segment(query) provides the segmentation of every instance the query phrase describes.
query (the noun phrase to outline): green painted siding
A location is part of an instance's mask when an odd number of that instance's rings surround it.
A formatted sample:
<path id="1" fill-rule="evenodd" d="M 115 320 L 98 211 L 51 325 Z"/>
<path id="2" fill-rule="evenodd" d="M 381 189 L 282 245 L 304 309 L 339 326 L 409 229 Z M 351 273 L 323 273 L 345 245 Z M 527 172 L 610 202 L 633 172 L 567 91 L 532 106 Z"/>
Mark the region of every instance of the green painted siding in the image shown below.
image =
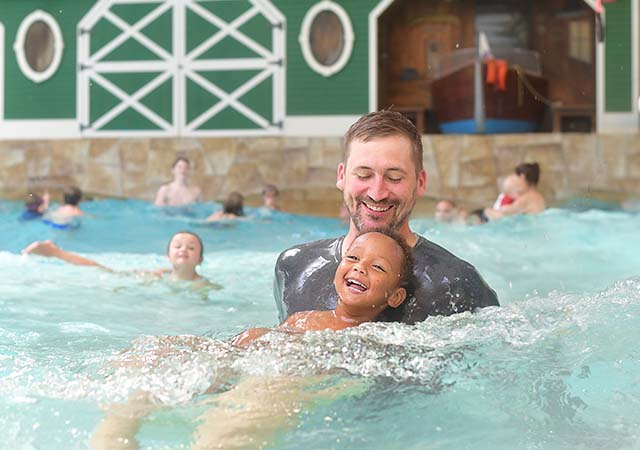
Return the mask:
<path id="1" fill-rule="evenodd" d="M 605 111 L 610 112 L 628 112 L 632 110 L 632 50 L 631 41 L 632 31 L 631 26 L 632 0 L 617 0 L 617 2 L 606 5 L 605 57 Z"/>
<path id="2" fill-rule="evenodd" d="M 369 81 L 368 66 L 368 17 L 371 10 L 378 4 L 380 0 L 344 0 L 339 2 L 350 16 L 355 37 L 351 58 L 345 67 L 339 72 L 329 77 L 325 77 L 312 70 L 306 63 L 298 40 L 303 19 L 307 12 L 318 0 L 271 0 L 287 18 L 287 82 L 287 115 L 327 115 L 360 114 L 368 111 L 368 86 Z"/>
<path id="3" fill-rule="evenodd" d="M 0 19 L 5 28 L 5 119 L 67 119 L 76 117 L 76 25 L 95 2 L 83 0 L 72 1 L 66 0 L 42 0 L 38 1 L 4 0 L 0 2 Z M 29 14 L 38 9 L 48 12 L 56 19 L 63 35 L 64 50 L 59 68 L 51 78 L 41 83 L 36 83 L 25 77 L 18 65 L 15 52 L 13 48 L 18 28 L 23 19 Z"/>

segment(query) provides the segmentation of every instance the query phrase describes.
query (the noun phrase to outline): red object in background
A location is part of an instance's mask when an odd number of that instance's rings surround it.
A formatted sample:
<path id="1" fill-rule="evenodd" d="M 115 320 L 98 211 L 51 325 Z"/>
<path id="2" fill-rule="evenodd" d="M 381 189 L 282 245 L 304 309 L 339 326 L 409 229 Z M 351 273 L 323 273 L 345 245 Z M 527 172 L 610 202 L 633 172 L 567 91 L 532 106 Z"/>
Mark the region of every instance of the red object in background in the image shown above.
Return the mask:
<path id="1" fill-rule="evenodd" d="M 502 206 L 510 204 L 514 202 L 514 199 L 507 194 L 504 194 L 501 199 L 500 202 L 500 206 Z"/>
<path id="2" fill-rule="evenodd" d="M 507 60 L 490 58 L 486 60 L 487 67 L 486 80 L 487 85 L 494 85 L 496 90 L 506 91 L 506 78 L 508 69 L 508 65 Z"/>

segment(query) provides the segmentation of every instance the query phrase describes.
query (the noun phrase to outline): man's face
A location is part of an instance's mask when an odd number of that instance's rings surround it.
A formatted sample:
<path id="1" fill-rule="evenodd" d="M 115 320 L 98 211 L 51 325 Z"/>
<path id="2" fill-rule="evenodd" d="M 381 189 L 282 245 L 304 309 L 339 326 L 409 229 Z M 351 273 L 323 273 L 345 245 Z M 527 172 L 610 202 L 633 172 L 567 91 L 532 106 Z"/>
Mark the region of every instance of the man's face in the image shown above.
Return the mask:
<path id="1" fill-rule="evenodd" d="M 173 173 L 175 178 L 178 179 L 182 180 L 187 178 L 189 174 L 189 169 L 190 169 L 189 165 L 186 161 L 182 160 L 179 160 L 174 166 L 172 170 Z"/>
<path id="2" fill-rule="evenodd" d="M 451 202 L 444 200 L 446 201 L 441 201 L 437 203 L 435 211 L 435 217 L 436 221 L 444 223 L 448 223 L 452 222 L 455 218 L 455 214 L 456 212 L 454 206 Z"/>
<path id="3" fill-rule="evenodd" d="M 349 156 L 346 162 L 339 165 L 337 173 L 337 187 L 343 191 L 344 201 L 352 221 L 358 231 L 364 231 L 376 228 L 384 228 L 397 229 L 407 221 L 418 197 L 424 194 L 426 189 L 426 175 L 423 169 L 417 176 L 412 156 L 411 142 L 405 137 L 397 135 L 377 138 L 366 141 L 356 140 L 351 142 Z"/>

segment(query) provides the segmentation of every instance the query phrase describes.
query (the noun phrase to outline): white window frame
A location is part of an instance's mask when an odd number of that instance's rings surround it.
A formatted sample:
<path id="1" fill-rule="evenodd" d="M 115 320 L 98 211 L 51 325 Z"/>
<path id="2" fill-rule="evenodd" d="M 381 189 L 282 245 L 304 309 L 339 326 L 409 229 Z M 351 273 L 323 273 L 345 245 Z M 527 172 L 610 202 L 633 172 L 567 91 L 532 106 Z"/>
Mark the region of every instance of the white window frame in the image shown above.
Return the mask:
<path id="1" fill-rule="evenodd" d="M 331 76 L 343 69 L 351 57 L 355 37 L 351 21 L 347 12 L 338 4 L 329 0 L 324 0 L 317 3 L 309 9 L 305 15 L 303 20 L 299 37 L 299 41 L 305 61 L 312 70 L 326 77 Z M 336 14 L 340 21 L 344 31 L 344 47 L 341 55 L 333 64 L 329 65 L 320 64 L 314 56 L 310 44 L 310 36 L 312 23 L 318 14 L 327 10 Z"/>
<path id="2" fill-rule="evenodd" d="M 14 47 L 18 64 L 23 74 L 29 79 L 37 83 L 45 81 L 55 74 L 60 65 L 64 49 L 64 43 L 59 25 L 53 16 L 46 12 L 41 10 L 35 10 L 23 19 L 17 31 Z M 37 21 L 41 21 L 48 25 L 52 32 L 54 40 L 53 58 L 46 70 L 39 72 L 32 69 L 27 60 L 24 47 L 27 33 L 31 25 Z"/>

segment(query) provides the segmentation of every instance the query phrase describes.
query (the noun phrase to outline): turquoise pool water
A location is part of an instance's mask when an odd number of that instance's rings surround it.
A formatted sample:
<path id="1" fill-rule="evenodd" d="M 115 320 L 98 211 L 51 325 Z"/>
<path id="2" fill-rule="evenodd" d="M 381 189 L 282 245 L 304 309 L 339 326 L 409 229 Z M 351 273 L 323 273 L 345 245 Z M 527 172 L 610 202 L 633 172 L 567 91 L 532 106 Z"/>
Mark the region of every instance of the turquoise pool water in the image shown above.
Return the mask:
<path id="1" fill-rule="evenodd" d="M 0 201 L 0 449 L 84 449 L 103 415 L 100 404 L 122 401 L 130 391 L 142 388 L 153 393 L 168 406 L 150 416 L 138 435 L 142 449 L 188 449 L 206 398 L 214 398 L 247 377 L 331 375 L 340 384 L 366 384 L 366 388 L 319 402 L 297 413 L 297 423 L 281 431 L 270 449 L 309 449 L 640 449 L 640 240 L 637 236 L 640 215 L 603 210 L 550 210 L 538 217 L 521 217 L 479 227 L 442 227 L 427 219 L 412 220 L 413 229 L 473 263 L 498 293 L 502 307 L 448 317 L 434 317 L 413 327 L 396 324 L 373 324 L 337 333 L 310 333 L 296 337 L 273 334 L 266 344 L 249 351 L 233 350 L 223 340 L 252 325 L 275 326 L 276 314 L 271 292 L 272 268 L 279 251 L 292 244 L 336 235 L 345 231 L 337 220 L 249 211 L 249 218 L 230 227 L 205 226 L 198 222 L 217 206 L 201 204 L 188 215 L 167 214 L 141 201 L 97 201 L 84 204 L 91 214 L 77 230 L 55 230 L 39 222 L 19 222 L 20 203 Z M 34 239 L 53 239 L 68 250 L 80 252 L 116 269 L 165 267 L 164 251 L 170 234 L 183 228 L 198 232 L 205 242 L 205 261 L 200 272 L 225 288 L 202 295 L 178 288 L 38 257 L 21 257 L 19 250 Z M 210 347 L 171 354 L 152 369 L 111 370 L 125 348 L 143 356 L 158 347 L 157 335 L 197 335 L 212 338 Z M 203 393 L 211 383 L 218 389 L 212 395 Z"/>

